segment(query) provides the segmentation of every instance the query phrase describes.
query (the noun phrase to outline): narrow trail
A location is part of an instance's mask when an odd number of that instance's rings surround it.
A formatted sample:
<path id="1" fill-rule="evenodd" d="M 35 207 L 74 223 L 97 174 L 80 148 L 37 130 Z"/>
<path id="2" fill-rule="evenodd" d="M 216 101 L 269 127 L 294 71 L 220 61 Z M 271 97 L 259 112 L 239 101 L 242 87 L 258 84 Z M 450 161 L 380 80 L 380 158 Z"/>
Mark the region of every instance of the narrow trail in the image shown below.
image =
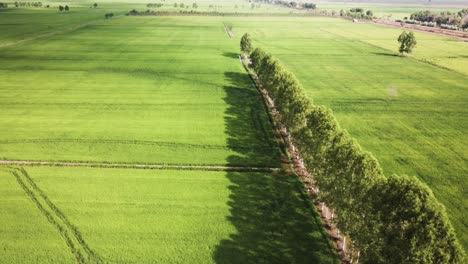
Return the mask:
<path id="1" fill-rule="evenodd" d="M 20 169 L 13 169 L 11 172 L 16 179 L 18 183 L 36 206 L 48 220 L 58 231 L 62 236 L 70 250 L 76 259 L 78 263 L 100 263 L 103 261 L 89 247 L 84 240 L 79 232 L 68 220 L 60 210 L 56 207 L 39 187 L 35 183 L 25 170 L 22 168 Z"/>
<path id="2" fill-rule="evenodd" d="M 141 164 L 119 163 L 107 163 L 85 162 L 73 162 L 51 161 L 39 161 L 17 160 L 0 160 L 0 166 L 2 165 L 33 166 L 48 166 L 71 167 L 87 167 L 110 168 L 121 168 L 144 169 L 165 169 L 188 170 L 224 171 L 253 172 L 270 172 L 272 173 L 280 171 L 280 168 L 259 167 L 255 167 L 227 166 L 218 166 L 196 165 L 177 165 L 155 164 Z"/>
<path id="3" fill-rule="evenodd" d="M 226 25 L 227 24 L 223 22 L 224 27 L 225 31 L 229 38 L 233 38 L 234 36 L 233 32 L 232 31 L 230 26 Z"/>

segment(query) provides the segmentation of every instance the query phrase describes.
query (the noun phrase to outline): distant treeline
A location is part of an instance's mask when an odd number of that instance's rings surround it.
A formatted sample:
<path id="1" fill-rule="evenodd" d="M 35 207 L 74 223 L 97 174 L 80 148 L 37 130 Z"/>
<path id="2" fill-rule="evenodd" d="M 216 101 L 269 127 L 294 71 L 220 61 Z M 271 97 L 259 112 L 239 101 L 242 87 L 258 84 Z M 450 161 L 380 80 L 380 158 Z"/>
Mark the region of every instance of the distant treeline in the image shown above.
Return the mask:
<path id="1" fill-rule="evenodd" d="M 281 122 L 288 130 L 292 140 L 299 151 L 309 171 L 313 176 L 319 189 L 318 198 L 336 211 L 337 217 L 336 224 L 340 231 L 351 237 L 353 244 L 351 251 L 354 260 L 359 259 L 360 263 L 370 263 L 374 264 L 393 263 L 421 264 L 426 263 L 463 263 L 464 252 L 457 239 L 453 228 L 442 205 L 438 202 L 430 189 L 415 177 L 393 175 L 389 177 L 385 176 L 379 162 L 371 153 L 364 151 L 355 139 L 340 126 L 332 111 L 324 106 L 314 105 L 295 76 L 270 54 L 259 48 L 255 49 L 250 53 L 252 46 L 243 38 L 241 45 L 243 51 L 250 54 L 251 65 L 261 83 L 268 92 L 281 116 Z"/>
<path id="2" fill-rule="evenodd" d="M 316 4 L 312 3 L 300 3 L 293 1 L 273 0 L 249 0 L 249 2 L 265 3 L 270 4 L 275 4 L 293 8 L 316 9 Z"/>
<path id="3" fill-rule="evenodd" d="M 159 8 L 163 6 L 163 4 L 159 3 L 151 3 L 147 4 L 147 7 L 150 8 Z"/>
<path id="4" fill-rule="evenodd" d="M 365 11 L 363 8 L 351 8 L 351 9 L 345 12 L 343 9 L 340 12 L 340 16 L 342 17 L 346 17 L 356 19 L 367 19 L 369 20 L 373 18 L 373 12 L 370 10 Z"/>
<path id="5" fill-rule="evenodd" d="M 42 2 L 14 2 L 15 7 L 41 7 L 43 6 Z"/>
<path id="6" fill-rule="evenodd" d="M 0 2 L 0 8 L 8 8 L 8 4 L 6 3 Z"/>
<path id="7" fill-rule="evenodd" d="M 424 11 L 419 11 L 411 14 L 410 19 L 414 21 L 425 22 L 430 23 L 434 23 L 442 27 L 447 26 L 447 25 L 456 27 L 466 29 L 468 28 L 468 7 L 458 12 L 443 11 L 438 13 L 433 12 L 428 10 Z M 408 20 L 405 21 L 408 22 Z"/>
<path id="8" fill-rule="evenodd" d="M 126 14 L 128 16 L 167 16 L 171 15 L 178 16 L 176 15 L 185 16 L 243 16 L 241 17 L 250 16 L 261 16 L 266 17 L 271 16 L 292 17 L 290 16 L 298 17 L 302 17 L 322 15 L 318 13 L 252 13 L 230 12 L 206 11 L 189 10 L 171 11 L 152 11 L 154 10 L 138 11 L 134 9 Z"/>

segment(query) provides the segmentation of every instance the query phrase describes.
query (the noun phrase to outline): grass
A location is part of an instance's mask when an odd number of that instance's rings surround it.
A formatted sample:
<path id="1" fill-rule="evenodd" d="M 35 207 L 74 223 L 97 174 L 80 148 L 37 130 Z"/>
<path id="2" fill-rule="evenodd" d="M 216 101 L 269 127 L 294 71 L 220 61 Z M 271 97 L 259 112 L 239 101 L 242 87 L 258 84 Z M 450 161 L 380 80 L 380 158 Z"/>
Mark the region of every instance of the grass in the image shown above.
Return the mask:
<path id="1" fill-rule="evenodd" d="M 467 156 L 468 150 L 465 132 L 468 128 L 467 116 L 468 102 L 466 95 L 468 84 L 468 76 L 413 59 L 395 56 L 394 52 L 375 45 L 388 46 L 393 45 L 396 49 L 396 44 L 387 37 L 381 37 L 384 33 L 373 35 L 379 28 L 382 32 L 388 32 L 385 27 L 377 27 L 324 18 L 292 18 L 280 21 L 268 18 L 239 18 L 231 20 L 236 36 L 248 31 L 255 41 L 255 45 L 270 51 L 285 64 L 288 69 L 295 73 L 315 102 L 330 107 L 336 115 L 343 128 L 349 130 L 365 149 L 373 152 L 381 163 L 386 174 L 403 174 L 416 175 L 431 187 L 438 199 L 446 206 L 451 220 L 464 247 L 468 250 L 467 222 L 465 213 L 468 208 L 466 193 Z M 420 40 L 417 50 L 422 50 L 415 57 L 423 55 L 431 59 L 431 51 L 436 59 L 442 43 L 449 42 L 444 37 L 435 42 L 426 40 L 436 37 L 417 34 Z M 455 48 L 452 52 L 456 55 L 463 55 L 467 51 Z"/>
<path id="2" fill-rule="evenodd" d="M 0 77 L 2 81 L 0 103 L 0 125 L 5 128 L 0 133 L 0 156 L 4 159 L 81 161 L 182 164 L 278 166 L 279 154 L 267 117 L 256 95 L 256 91 L 243 71 L 236 54 L 238 44 L 225 35 L 221 18 L 202 18 L 195 21 L 191 18 L 123 17 L 105 21 L 97 22 L 75 31 L 0 49 Z"/>
<path id="3" fill-rule="evenodd" d="M 303 194 L 303 187 L 297 178 L 257 173 L 113 169 L 38 167 L 25 168 L 39 190 L 62 212 L 88 245 L 102 261 L 128 263 L 239 263 L 243 262 L 288 263 L 338 263 L 322 230 L 318 215 Z M 10 201 L 17 195 L 23 198 L 25 212 L 37 213 L 12 176 L 4 173 L 0 178 L 2 182 L 9 182 L 1 196 L 3 201 Z M 2 202 L 0 210 L 9 209 L 2 219 L 2 228 L 13 223 L 12 219 L 20 212 L 14 204 Z M 4 247 L 11 250 L 19 241 L 15 240 L 19 227 L 14 225 L 0 240 Z M 34 260 L 34 255 L 19 254 L 26 249 L 18 246 L 14 252 L 7 250 L 0 258 L 9 259 L 10 254 L 17 254 L 21 263 Z M 71 251 L 62 248 L 61 252 L 46 252 L 50 259 L 65 255 L 61 263 L 72 262 L 66 253 Z M 39 248 L 43 245 L 33 236 L 29 242 Z M 44 229 L 29 232 L 44 232 L 50 228 L 46 223 Z M 33 219 L 40 224 L 44 217 L 38 216 Z M 18 194 L 10 191 L 17 189 Z"/>

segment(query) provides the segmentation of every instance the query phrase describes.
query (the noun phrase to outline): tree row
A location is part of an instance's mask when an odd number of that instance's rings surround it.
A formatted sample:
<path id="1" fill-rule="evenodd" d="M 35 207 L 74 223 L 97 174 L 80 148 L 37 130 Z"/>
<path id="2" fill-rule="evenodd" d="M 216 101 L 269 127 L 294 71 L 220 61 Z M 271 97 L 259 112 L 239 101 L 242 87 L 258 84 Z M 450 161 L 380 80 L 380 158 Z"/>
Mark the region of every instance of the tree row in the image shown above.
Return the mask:
<path id="1" fill-rule="evenodd" d="M 351 137 L 347 131 L 341 128 L 331 110 L 325 106 L 314 105 L 295 76 L 270 54 L 259 48 L 252 49 L 250 38 L 247 33 L 241 40 L 241 49 L 246 55 L 250 54 L 251 66 L 273 101 L 276 109 L 281 114 L 281 122 L 288 130 L 294 144 L 299 151 L 309 171 L 313 176 L 319 190 L 319 199 L 335 210 L 337 215 L 336 224 L 340 231 L 351 237 L 353 244 L 353 254 L 364 263 L 461 263 L 464 254 L 443 206 L 438 202 L 429 188 L 415 177 L 397 176 L 386 177 L 375 157 L 362 149 L 356 140 Z"/>

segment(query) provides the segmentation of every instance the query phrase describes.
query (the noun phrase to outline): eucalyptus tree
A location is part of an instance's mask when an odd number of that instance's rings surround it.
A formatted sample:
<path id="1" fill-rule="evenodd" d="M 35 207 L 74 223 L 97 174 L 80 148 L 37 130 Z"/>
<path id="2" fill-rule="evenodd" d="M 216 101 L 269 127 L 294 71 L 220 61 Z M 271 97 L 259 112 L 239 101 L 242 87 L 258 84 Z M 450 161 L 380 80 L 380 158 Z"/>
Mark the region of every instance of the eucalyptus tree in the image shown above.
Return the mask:
<path id="1" fill-rule="evenodd" d="M 252 41 L 250 35 L 247 33 L 245 33 L 242 37 L 240 43 L 241 50 L 244 54 L 248 54 L 247 55 L 251 53 L 253 49 Z"/>
<path id="2" fill-rule="evenodd" d="M 400 44 L 399 51 L 401 54 L 406 53 L 410 54 L 415 46 L 416 46 L 417 42 L 413 32 L 409 32 L 403 31 L 397 39 Z"/>
<path id="3" fill-rule="evenodd" d="M 444 208 L 436 199 L 430 189 L 416 178 L 404 176 L 392 176 L 375 185 L 370 195 L 374 210 L 379 217 L 380 227 L 379 225 L 380 243 L 375 247 L 380 251 L 376 254 L 381 256 L 384 262 L 380 263 L 403 263 L 463 263 L 464 253 L 456 238 L 454 230 L 449 221 Z M 377 263 L 371 259 L 367 259 L 366 263 Z"/>

